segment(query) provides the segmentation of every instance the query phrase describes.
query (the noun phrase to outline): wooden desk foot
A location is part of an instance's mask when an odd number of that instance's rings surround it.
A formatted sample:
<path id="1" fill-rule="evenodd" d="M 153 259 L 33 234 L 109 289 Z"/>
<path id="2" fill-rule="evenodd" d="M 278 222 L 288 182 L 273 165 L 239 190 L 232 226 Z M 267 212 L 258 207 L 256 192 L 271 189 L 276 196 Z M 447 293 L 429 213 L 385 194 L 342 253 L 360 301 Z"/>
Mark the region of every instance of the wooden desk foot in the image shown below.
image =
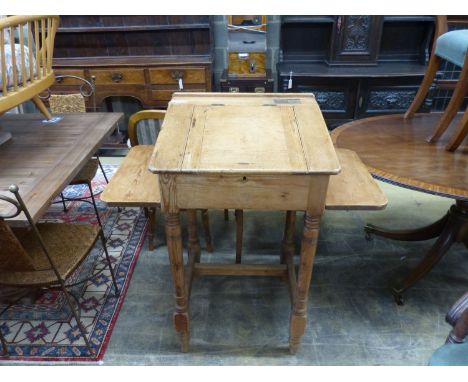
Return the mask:
<path id="1" fill-rule="evenodd" d="M 176 213 L 165 213 L 165 224 L 168 250 L 174 289 L 175 304 L 174 321 L 175 330 L 180 334 L 182 351 L 188 351 L 189 333 L 189 324 L 188 301 L 187 293 L 185 283 L 185 277 L 183 257 L 183 252 L 181 236 L 180 217 L 178 212 Z"/>
<path id="2" fill-rule="evenodd" d="M 320 217 L 311 215 L 307 211 L 304 217 L 304 224 L 301 247 L 300 261 L 294 296 L 293 306 L 290 318 L 290 327 L 289 346 L 291 354 L 295 354 L 299 347 L 301 338 L 304 334 L 307 321 L 307 313 L 308 293 L 310 285 L 314 259 L 318 240 Z M 292 223 L 293 219 L 291 215 L 288 222 Z"/>
<path id="3" fill-rule="evenodd" d="M 189 337 L 190 339 L 189 330 L 189 317 L 187 313 L 183 313 L 185 314 L 174 314 L 174 322 L 176 330 L 179 333 L 180 337 L 181 351 L 184 352 L 188 352 L 189 346 Z"/>

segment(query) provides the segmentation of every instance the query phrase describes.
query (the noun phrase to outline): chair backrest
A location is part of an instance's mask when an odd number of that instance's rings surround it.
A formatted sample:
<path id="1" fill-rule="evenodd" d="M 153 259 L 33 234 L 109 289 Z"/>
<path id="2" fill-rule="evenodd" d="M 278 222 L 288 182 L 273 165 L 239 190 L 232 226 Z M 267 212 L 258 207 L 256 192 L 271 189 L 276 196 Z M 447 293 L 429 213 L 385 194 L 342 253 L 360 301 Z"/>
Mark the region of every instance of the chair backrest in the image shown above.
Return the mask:
<path id="1" fill-rule="evenodd" d="M 133 146 L 140 144 L 138 137 L 137 128 L 138 123 L 143 120 L 156 120 L 160 123 L 160 127 L 162 127 L 162 123 L 165 117 L 166 111 L 162 110 L 144 110 L 138 112 L 134 114 L 129 118 L 128 127 L 128 134 L 130 141 L 130 145 Z"/>
<path id="2" fill-rule="evenodd" d="M 56 77 L 56 82 L 60 83 L 67 79 L 72 79 L 74 84 L 76 84 L 78 80 L 79 88 L 79 93 L 70 93 L 67 85 L 67 93 L 53 94 L 48 89 L 48 94 L 44 97 L 41 98 L 44 100 L 48 100 L 51 112 L 54 114 L 58 113 L 62 114 L 67 113 L 81 113 L 86 112 L 86 103 L 85 99 L 92 99 L 93 111 L 96 111 L 95 92 L 95 86 L 94 81 L 89 81 L 81 77 L 73 75 L 60 75 Z"/>
<path id="3" fill-rule="evenodd" d="M 9 109 L 37 95 L 53 83 L 54 79 L 54 73 L 52 67 L 52 63 L 55 35 L 59 22 L 59 16 L 30 16 L 13 16 L 0 19 L 0 114 Z"/>
<path id="4" fill-rule="evenodd" d="M 0 196 L 0 200 L 11 205 L 15 208 L 14 212 L 6 216 L 0 215 L 0 271 L 33 271 L 34 269 L 33 262 L 10 227 L 5 221 L 5 219 L 12 218 L 19 215 L 22 211 L 22 209 L 19 203 L 11 198 L 1 195 Z"/>

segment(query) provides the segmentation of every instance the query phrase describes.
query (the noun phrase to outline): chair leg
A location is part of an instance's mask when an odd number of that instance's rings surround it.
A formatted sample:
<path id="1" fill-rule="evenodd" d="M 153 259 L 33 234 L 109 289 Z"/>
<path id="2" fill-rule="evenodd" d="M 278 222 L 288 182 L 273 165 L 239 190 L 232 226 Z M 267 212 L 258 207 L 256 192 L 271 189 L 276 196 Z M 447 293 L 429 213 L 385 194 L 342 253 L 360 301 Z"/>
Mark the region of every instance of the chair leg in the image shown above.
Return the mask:
<path id="1" fill-rule="evenodd" d="M 88 187 L 90 192 L 90 197 L 91 195 L 92 202 L 95 212 L 95 213 L 97 220 L 98 223 L 102 230 L 102 226 L 100 217 L 97 206 L 95 200 L 93 191 L 91 183 L 88 183 Z"/>
<path id="2" fill-rule="evenodd" d="M 66 301 L 72 312 L 73 316 L 75 319 L 77 323 L 77 325 L 84 339 L 87 348 L 90 355 L 95 355 L 95 353 L 91 346 L 91 345 L 88 339 L 87 334 L 82 324 L 78 314 L 73 306 L 73 304 L 70 298 L 70 296 L 62 280 L 60 280 L 61 288 L 61 289 L 65 296 Z"/>
<path id="3" fill-rule="evenodd" d="M 103 175 L 107 184 L 109 183 L 109 181 L 107 177 L 106 172 L 105 172 L 102 164 L 100 160 L 98 155 L 96 155 L 96 156 L 98 163 L 98 164 Z"/>
<path id="4" fill-rule="evenodd" d="M 148 247 L 151 252 L 155 249 L 155 237 L 154 233 L 156 225 L 156 208 L 152 207 L 148 209 L 148 214 L 149 224 L 148 231 L 147 236 L 148 234 Z"/>
<path id="5" fill-rule="evenodd" d="M 52 115 L 51 114 L 44 104 L 43 102 L 38 95 L 37 95 L 32 98 L 32 100 L 33 102 L 39 110 L 48 120 L 52 119 Z"/>
<path id="6" fill-rule="evenodd" d="M 430 59 L 422 82 L 414 99 L 412 103 L 406 112 L 404 116 L 405 120 L 406 119 L 412 118 L 417 111 L 418 111 L 422 104 L 432 84 L 437 72 L 441 62 L 441 58 L 433 54 Z"/>
<path id="7" fill-rule="evenodd" d="M 63 211 L 66 212 L 68 211 L 66 206 L 65 199 L 62 191 L 61 194 L 60 194 L 63 206 Z"/>
<path id="8" fill-rule="evenodd" d="M 446 146 L 446 150 L 451 151 L 455 151 L 460 145 L 468 134 L 468 106 L 462 118 L 459 122 L 455 130 Z"/>
<path id="9" fill-rule="evenodd" d="M 206 247 L 208 252 L 213 252 L 213 247 L 210 229 L 209 221 L 208 210 L 204 209 L 202 211 L 201 209 L 202 223 L 204 231 Z"/>
<path id="10" fill-rule="evenodd" d="M 428 142 L 433 143 L 437 141 L 447 129 L 455 116 L 459 110 L 463 102 L 465 96 L 468 92 L 468 59 L 465 59 L 465 63 L 461 71 L 460 76 L 457 83 L 449 103 L 444 112 L 439 122 L 432 135 L 428 138 Z"/>
<path id="11" fill-rule="evenodd" d="M 0 330 L 0 341 L 2 345 L 3 354 L 4 356 L 8 356 L 9 354 L 6 341 L 3 334 L 1 328 Z"/>
<path id="12" fill-rule="evenodd" d="M 101 227 L 100 234 L 101 240 L 105 254 L 108 266 L 110 271 L 115 293 L 115 295 L 117 298 L 120 294 L 120 292 L 118 288 L 115 276 L 110 259 L 105 240 L 104 234 Z"/>

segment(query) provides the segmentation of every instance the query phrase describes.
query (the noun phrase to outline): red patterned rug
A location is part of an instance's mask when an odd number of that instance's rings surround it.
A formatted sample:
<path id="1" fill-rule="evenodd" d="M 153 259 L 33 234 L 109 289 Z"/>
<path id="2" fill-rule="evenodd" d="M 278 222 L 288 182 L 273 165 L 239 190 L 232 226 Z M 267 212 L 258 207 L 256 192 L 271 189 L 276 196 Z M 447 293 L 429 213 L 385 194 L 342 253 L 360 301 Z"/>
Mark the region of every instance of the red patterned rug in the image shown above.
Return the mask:
<path id="1" fill-rule="evenodd" d="M 87 331 L 90 342 L 97 356 L 92 358 L 88 353 L 83 339 L 61 292 L 51 291 L 44 293 L 33 302 L 22 301 L 8 310 L 0 319 L 0 328 L 8 343 L 9 356 L 0 356 L 0 363 L 7 360 L 36 361 L 100 361 L 103 357 L 115 323 L 121 309 L 144 238 L 146 227 L 146 220 L 139 208 L 126 208 L 119 211 L 115 208 L 109 208 L 97 198 L 97 202 L 104 228 L 108 249 L 113 265 L 119 289 L 121 293 L 119 297 L 115 298 L 110 273 L 107 269 L 83 285 L 76 286 L 72 290 L 79 299 L 81 314 L 81 320 Z M 61 203 L 53 204 L 45 216 L 45 221 L 97 224 L 92 204 L 74 201 L 67 203 L 68 212 L 63 212 Z M 86 260 L 75 272 L 71 279 L 79 280 L 107 266 L 101 243 L 99 240 Z M 87 186 L 73 186 L 66 189 L 65 195 L 70 198 L 88 194 Z M 106 185 L 102 174 L 99 170 L 93 182 L 93 188 L 97 193 Z M 116 171 L 116 166 L 105 166 L 106 173 L 110 176 Z M 5 307 L 0 304 L 0 311 Z"/>

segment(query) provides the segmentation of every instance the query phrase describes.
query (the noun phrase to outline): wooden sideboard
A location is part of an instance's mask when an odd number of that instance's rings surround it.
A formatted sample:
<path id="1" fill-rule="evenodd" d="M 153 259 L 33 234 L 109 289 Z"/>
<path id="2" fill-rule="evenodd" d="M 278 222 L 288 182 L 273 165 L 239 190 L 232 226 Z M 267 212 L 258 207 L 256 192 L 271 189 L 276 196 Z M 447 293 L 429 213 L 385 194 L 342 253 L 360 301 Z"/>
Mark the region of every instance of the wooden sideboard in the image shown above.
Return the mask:
<path id="1" fill-rule="evenodd" d="M 96 86 L 96 101 L 99 105 L 109 96 L 129 96 L 138 99 L 144 108 L 165 108 L 174 91 L 194 91 L 198 92 L 211 91 L 212 81 L 212 35 L 209 16 L 62 16 L 55 40 L 54 67 L 56 75 L 65 74 L 80 76 L 90 80 L 94 75 Z M 72 78 L 66 78 L 54 87 L 65 92 L 80 84 Z"/>
<path id="2" fill-rule="evenodd" d="M 286 92 L 313 92 L 330 128 L 347 121 L 374 115 L 404 112 L 413 100 L 423 76 L 429 56 L 434 27 L 434 16 L 368 16 L 354 15 L 352 16 L 283 16 L 281 25 L 280 58 L 278 65 L 278 90 Z M 425 106 L 430 109 L 430 102 Z"/>

